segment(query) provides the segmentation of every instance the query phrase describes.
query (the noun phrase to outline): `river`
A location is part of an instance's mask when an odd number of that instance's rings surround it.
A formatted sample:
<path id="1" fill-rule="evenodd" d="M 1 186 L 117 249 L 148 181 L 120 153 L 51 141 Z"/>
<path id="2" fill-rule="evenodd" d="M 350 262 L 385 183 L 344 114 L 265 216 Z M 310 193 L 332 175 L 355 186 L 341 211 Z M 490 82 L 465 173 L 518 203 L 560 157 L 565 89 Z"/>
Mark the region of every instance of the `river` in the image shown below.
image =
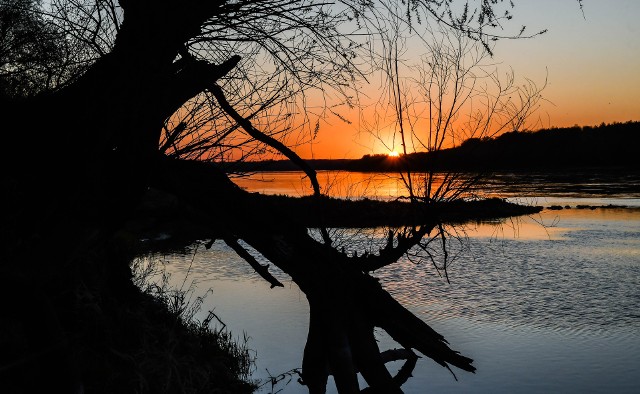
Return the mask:
<path id="1" fill-rule="evenodd" d="M 453 259 L 448 270 L 450 284 L 427 263 L 416 264 L 406 260 L 374 272 L 386 289 L 405 306 L 443 335 L 454 349 L 473 359 L 478 371 L 474 374 L 454 369 L 457 379 L 448 371 L 426 357 L 420 359 L 411 379 L 402 387 L 405 393 L 638 393 L 640 388 L 640 177 L 636 175 L 593 174 L 576 185 L 572 177 L 560 174 L 501 174 L 492 176 L 482 192 L 527 204 L 541 205 L 545 208 L 540 214 L 494 223 L 475 224 L 456 228 L 459 242 L 451 242 Z M 217 242 L 209 250 L 197 245 L 187 254 L 158 257 L 171 275 L 171 282 L 177 286 L 193 285 L 197 294 L 211 293 L 206 297 L 200 317 L 211 309 L 239 339 L 244 334 L 257 361 L 253 378 L 262 381 L 300 367 L 308 326 L 308 306 L 304 295 L 285 274 L 272 267 L 272 272 L 286 287 L 272 289 L 224 244 Z M 406 195 L 403 182 L 392 174 L 320 172 L 318 177 L 325 190 L 336 196 L 391 199 Z M 244 189 L 270 194 L 302 195 L 311 193 L 308 181 L 301 172 L 255 174 L 234 180 Z M 366 248 L 367 242 L 381 242 L 385 232 L 372 229 L 367 231 L 335 230 L 334 237 L 348 240 L 352 248 Z M 274 387 L 266 383 L 259 392 L 307 393 L 294 374 L 286 374 Z M 376 334 L 382 349 L 397 347 L 382 331 Z M 336 393 L 331 382 L 328 393 Z"/>

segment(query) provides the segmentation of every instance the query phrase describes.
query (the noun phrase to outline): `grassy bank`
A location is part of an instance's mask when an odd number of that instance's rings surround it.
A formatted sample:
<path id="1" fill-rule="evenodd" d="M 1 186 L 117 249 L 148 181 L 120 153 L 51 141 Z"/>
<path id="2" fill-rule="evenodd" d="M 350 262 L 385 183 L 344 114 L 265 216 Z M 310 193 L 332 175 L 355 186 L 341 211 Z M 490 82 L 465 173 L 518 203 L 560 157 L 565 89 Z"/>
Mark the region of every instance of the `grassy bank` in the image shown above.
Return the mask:
<path id="1" fill-rule="evenodd" d="M 30 286 L 29 281 L 16 278 L 2 287 L 5 310 L 1 325 L 0 392 L 7 393 L 63 392 L 78 393 L 250 393 L 257 387 L 249 379 L 253 361 L 243 341 L 234 339 L 229 331 L 214 328 L 211 323 L 214 314 L 201 321 L 193 319 L 201 300 L 191 300 L 189 290 L 171 289 L 165 285 L 146 281 L 150 271 L 133 267 L 135 274 L 125 292 L 97 292 L 79 282 L 72 292 L 57 294 L 45 294 L 38 289 Z"/>

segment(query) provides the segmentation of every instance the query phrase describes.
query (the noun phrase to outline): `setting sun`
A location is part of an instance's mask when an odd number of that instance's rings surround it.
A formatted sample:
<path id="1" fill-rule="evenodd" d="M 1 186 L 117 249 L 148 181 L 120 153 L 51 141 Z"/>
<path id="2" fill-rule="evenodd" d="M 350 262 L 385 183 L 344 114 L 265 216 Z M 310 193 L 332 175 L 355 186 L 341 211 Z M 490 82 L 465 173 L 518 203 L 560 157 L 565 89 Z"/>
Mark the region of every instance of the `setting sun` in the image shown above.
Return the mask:
<path id="1" fill-rule="evenodd" d="M 396 151 L 390 151 L 388 154 L 388 156 L 393 158 L 398 157 L 399 157 L 399 153 Z"/>

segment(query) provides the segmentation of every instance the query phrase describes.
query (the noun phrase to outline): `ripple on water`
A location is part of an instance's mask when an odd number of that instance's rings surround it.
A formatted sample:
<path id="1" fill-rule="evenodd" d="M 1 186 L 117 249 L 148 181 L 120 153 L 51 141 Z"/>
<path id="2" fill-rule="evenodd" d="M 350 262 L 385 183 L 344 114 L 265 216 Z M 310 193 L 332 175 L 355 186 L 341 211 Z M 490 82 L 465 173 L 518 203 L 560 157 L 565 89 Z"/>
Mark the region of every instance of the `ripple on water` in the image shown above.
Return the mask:
<path id="1" fill-rule="evenodd" d="M 601 231 L 578 231 L 566 240 L 533 240 L 529 241 L 503 240 L 500 245 L 501 253 L 495 253 L 495 246 L 483 240 L 469 239 L 470 247 L 460 255 L 457 263 L 449 269 L 450 284 L 438 276 L 428 264 L 416 265 L 404 260 L 401 265 L 380 269 L 374 273 L 388 290 L 403 304 L 426 316 L 427 320 L 452 319 L 458 317 L 485 323 L 497 323 L 511 327 L 536 327 L 580 334 L 613 330 L 637 332 L 640 327 L 640 317 L 636 311 L 640 295 L 640 260 L 628 256 L 638 256 L 624 248 L 634 248 L 635 239 L 628 238 L 632 242 L 625 244 L 624 237 L 615 241 L 615 247 L 607 247 L 608 240 Z"/>

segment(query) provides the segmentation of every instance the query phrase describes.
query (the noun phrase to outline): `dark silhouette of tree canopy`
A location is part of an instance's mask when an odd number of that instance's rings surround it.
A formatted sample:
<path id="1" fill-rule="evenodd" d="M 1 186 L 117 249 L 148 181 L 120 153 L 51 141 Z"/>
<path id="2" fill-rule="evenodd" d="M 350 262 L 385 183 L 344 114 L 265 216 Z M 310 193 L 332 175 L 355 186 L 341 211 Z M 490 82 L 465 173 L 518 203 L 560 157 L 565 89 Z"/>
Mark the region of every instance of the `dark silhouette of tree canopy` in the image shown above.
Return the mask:
<path id="1" fill-rule="evenodd" d="M 492 41 L 504 37 L 525 37 L 524 28 L 508 35 L 503 27 L 511 17 L 512 2 L 484 0 L 466 4 L 449 1 L 415 0 L 398 2 L 346 0 L 333 3 L 279 0 L 226 1 L 184 0 L 54 0 L 47 4 L 26 0 L 3 0 L 0 4 L 0 102 L 4 151 L 2 157 L 3 175 L 2 276 L 12 282 L 2 289 L 4 302 L 29 289 L 36 289 L 23 303 L 8 309 L 9 317 L 25 317 L 25 327 L 36 319 L 28 314 L 42 300 L 53 340 L 43 339 L 42 354 L 31 348 L 26 359 L 17 356 L 23 348 L 15 340 L 3 359 L 2 374 L 16 379 L 42 371 L 44 379 L 21 384 L 54 387 L 105 384 L 95 391 L 109 390 L 109 379 L 90 369 L 100 365 L 94 358 L 117 357 L 119 346 L 101 327 L 124 324 L 118 308 L 137 302 L 129 265 L 139 246 L 127 228 L 138 219 L 140 204 L 148 200 L 151 190 L 176 199 L 182 208 L 178 217 L 188 223 L 190 242 L 205 237 L 223 239 L 275 287 L 280 282 L 245 252 L 240 239 L 291 276 L 308 297 L 311 312 L 308 342 L 304 352 L 302 376 L 311 393 L 324 392 L 329 374 L 333 375 L 340 393 L 359 392 L 356 374 L 360 372 L 374 392 L 397 392 L 410 373 L 409 367 L 393 378 L 384 365 L 389 353 L 379 352 L 373 327 L 383 327 L 405 350 L 394 355 L 415 364 L 414 349 L 445 367 L 474 371 L 472 360 L 449 348 L 445 339 L 395 301 L 368 272 L 394 262 L 450 217 L 437 206 L 429 206 L 424 224 L 389 233 L 387 245 L 375 256 L 348 256 L 335 249 L 326 230 L 318 240 L 309 235 L 305 216 L 235 187 L 226 174 L 205 162 L 246 157 L 267 150 L 281 152 L 314 178 L 314 172 L 289 148 L 317 134 L 322 119 L 335 111 L 332 99 L 347 106 L 357 105 L 358 82 L 377 68 L 378 33 L 400 20 L 408 29 L 425 23 L 458 30 L 490 50 Z M 16 338 L 36 347 L 39 333 L 9 329 L 8 343 Z M 310 209 L 321 209 L 323 198 L 317 195 Z M 89 327 L 80 317 L 92 316 Z M 102 348 L 90 345 L 94 340 L 106 345 Z"/>

